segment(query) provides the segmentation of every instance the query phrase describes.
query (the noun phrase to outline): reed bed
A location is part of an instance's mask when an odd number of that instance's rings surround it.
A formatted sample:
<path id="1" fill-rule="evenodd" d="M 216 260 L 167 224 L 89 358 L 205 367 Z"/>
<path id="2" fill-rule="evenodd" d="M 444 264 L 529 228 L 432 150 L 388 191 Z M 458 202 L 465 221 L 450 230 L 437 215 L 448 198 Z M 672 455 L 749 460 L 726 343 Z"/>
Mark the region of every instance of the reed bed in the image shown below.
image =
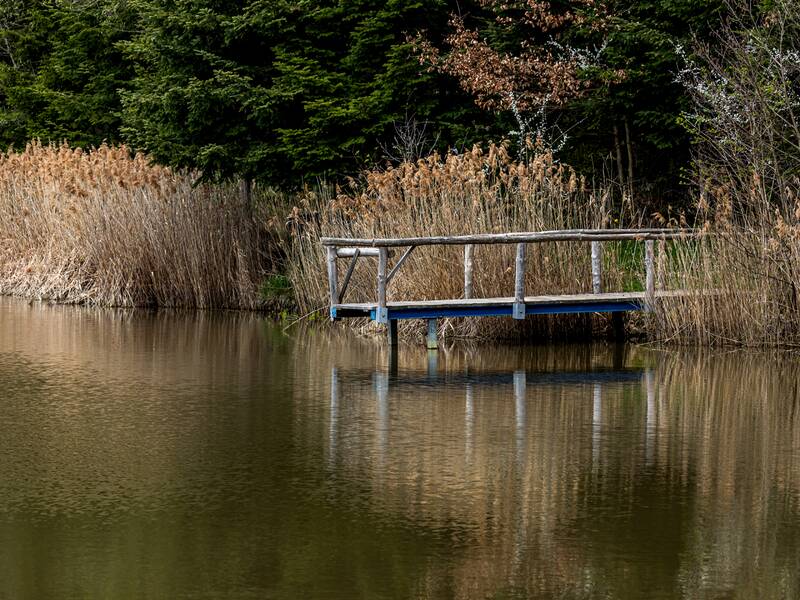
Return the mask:
<path id="1" fill-rule="evenodd" d="M 305 190 L 288 219 L 289 236 L 283 232 L 283 198 L 246 206 L 235 184 L 195 185 L 196 174 L 175 172 L 155 165 L 124 147 L 101 147 L 90 152 L 32 142 L 24 151 L 0 154 L 0 293 L 62 302 L 107 306 L 155 306 L 252 309 L 266 306 L 258 287 L 269 273 L 285 270 L 301 314 L 327 310 L 327 273 L 320 237 L 396 237 L 558 229 L 634 227 L 645 220 L 613 205 L 609 194 L 591 188 L 576 172 L 542 152 L 525 161 L 513 160 L 504 145 L 491 145 L 462 154 L 436 155 L 388 169 L 369 171 L 345 188 Z M 748 182 L 707 185 L 697 207 L 698 222 L 710 233 L 696 242 L 668 242 L 659 248 L 656 277 L 668 288 L 695 291 L 687 297 L 660 299 L 653 314 L 631 316 L 631 328 L 653 340 L 684 344 L 770 346 L 800 346 L 800 190 L 795 179 L 784 180 L 779 196 L 758 186 L 757 176 Z M 575 339 L 603 333 L 609 327 L 606 315 L 563 315 L 515 321 L 506 319 L 442 319 L 440 336 L 453 338 L 514 339 Z M 389 300 L 455 298 L 463 296 L 463 247 L 419 247 L 390 284 Z M 589 243 L 537 243 L 528 246 L 526 288 L 528 294 L 580 293 L 592 290 Z M 475 246 L 473 287 L 475 297 L 512 296 L 514 273 L 514 246 Z M 644 278 L 641 243 L 605 243 L 602 287 L 607 291 L 642 290 Z M 376 260 L 361 259 L 348 291 L 347 301 L 374 301 Z M 408 337 L 422 334 L 422 322 L 404 322 L 400 333 Z M 367 332 L 377 326 L 361 321 L 354 325 Z"/>
<path id="2" fill-rule="evenodd" d="M 555 161 L 550 153 L 539 153 L 526 162 L 513 159 L 505 146 L 492 144 L 485 149 L 477 146 L 465 154 L 432 155 L 419 161 L 365 173 L 361 179 L 331 195 L 308 192 L 294 211 L 291 220 L 295 234 L 288 267 L 300 308 L 307 313 L 327 306 L 327 279 L 324 255 L 319 244 L 319 237 L 402 237 L 620 226 L 613 218 L 610 195 L 594 192 L 574 170 Z M 418 247 L 389 285 L 389 300 L 453 298 L 463 297 L 463 247 Z M 527 255 L 526 290 L 528 294 L 578 293 L 591 291 L 591 263 L 589 243 L 559 243 L 529 244 Z M 522 324 L 508 319 L 442 319 L 442 333 L 449 337 L 492 338 L 565 338 L 582 336 L 605 327 L 606 317 L 566 316 L 529 319 Z M 474 297 L 512 296 L 514 284 L 514 246 L 478 246 L 474 247 Z M 354 273 L 347 296 L 348 301 L 375 301 L 376 261 L 362 258 Z M 606 289 L 621 290 L 631 279 L 617 256 L 622 247 L 608 244 L 604 277 Z M 403 323 L 408 335 L 420 332 L 420 323 Z"/>
<path id="3" fill-rule="evenodd" d="M 253 217 L 233 185 L 194 185 L 196 174 L 176 172 L 150 164 L 143 155 L 132 155 L 128 148 L 102 146 L 91 151 L 31 142 L 23 151 L 0 154 L 0 293 L 71 303 L 111 306 L 144 306 L 254 308 L 259 305 L 258 282 L 262 276 L 258 234 Z"/>
<path id="4" fill-rule="evenodd" d="M 675 248 L 670 256 L 669 283 L 671 287 L 694 291 L 692 295 L 661 300 L 647 323 L 647 333 L 652 339 L 680 344 L 800 347 L 800 306 L 797 299 L 800 286 L 800 203 L 790 221 L 766 209 L 754 218 L 706 222 L 705 226 L 710 234 L 702 238 L 699 243 Z"/>

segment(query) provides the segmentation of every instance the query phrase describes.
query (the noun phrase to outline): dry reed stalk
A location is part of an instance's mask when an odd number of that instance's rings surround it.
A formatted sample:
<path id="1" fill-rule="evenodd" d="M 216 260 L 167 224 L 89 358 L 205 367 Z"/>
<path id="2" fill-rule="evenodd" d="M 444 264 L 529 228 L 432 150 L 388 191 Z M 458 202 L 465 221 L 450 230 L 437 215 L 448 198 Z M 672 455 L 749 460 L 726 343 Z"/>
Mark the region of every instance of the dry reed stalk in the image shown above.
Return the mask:
<path id="1" fill-rule="evenodd" d="M 45 145 L 36 142 L 28 145 L 24 151 L 0 154 L 0 293 L 66 302 L 113 306 L 164 306 L 254 308 L 259 303 L 256 283 L 262 275 L 258 254 L 258 233 L 232 186 L 193 185 L 193 175 L 151 165 L 143 155 L 132 156 L 128 148 L 103 146 L 88 152 L 63 146 Z"/>
<path id="2" fill-rule="evenodd" d="M 365 173 L 362 180 L 333 196 L 308 192 L 293 213 L 295 236 L 288 266 L 301 309 L 308 311 L 327 306 L 327 275 L 319 236 L 346 237 L 398 237 L 599 227 L 612 225 L 608 196 L 589 191 L 585 182 L 571 169 L 554 161 L 550 154 L 540 154 L 528 163 L 513 161 L 503 145 L 490 145 L 486 150 L 476 147 L 469 152 L 442 157 L 436 154 L 414 163 L 407 162 L 393 168 Z M 392 281 L 389 291 L 389 300 L 455 298 L 463 296 L 463 249 L 459 247 L 426 247 L 417 249 Z M 531 244 L 528 249 L 526 291 L 528 295 L 591 292 L 590 245 L 583 243 Z M 564 315 L 552 318 L 528 319 L 523 326 L 509 319 L 447 319 L 442 326 L 445 334 L 457 337 L 567 337 L 585 334 L 592 317 Z M 514 248 L 510 246 L 477 246 L 474 255 L 474 297 L 513 296 L 514 276 Z M 353 275 L 347 301 L 375 301 L 375 263 L 363 258 Z M 603 282 L 608 290 L 621 290 L 624 276 L 614 257 L 614 245 L 609 244 Z M 404 328 L 413 328 L 419 324 L 404 324 Z"/>

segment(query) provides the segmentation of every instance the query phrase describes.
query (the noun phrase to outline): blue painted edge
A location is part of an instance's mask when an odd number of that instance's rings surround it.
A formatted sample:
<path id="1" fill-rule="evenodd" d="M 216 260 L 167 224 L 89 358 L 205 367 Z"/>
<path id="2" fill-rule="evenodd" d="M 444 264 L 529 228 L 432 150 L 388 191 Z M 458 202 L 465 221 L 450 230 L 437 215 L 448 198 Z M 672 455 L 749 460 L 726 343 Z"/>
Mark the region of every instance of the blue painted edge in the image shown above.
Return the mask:
<path id="1" fill-rule="evenodd" d="M 429 319 L 449 317 L 467 317 L 512 316 L 513 305 L 487 305 L 485 306 L 459 307 L 449 308 L 388 308 L 388 320 L 401 319 Z M 640 310 L 644 309 L 643 303 L 636 301 L 618 301 L 616 302 L 601 302 L 547 305 L 526 305 L 525 315 L 546 314 L 571 314 L 605 312 L 620 312 Z M 376 313 L 373 308 L 370 312 L 370 318 L 375 320 Z M 336 309 L 331 309 L 333 314 Z"/>

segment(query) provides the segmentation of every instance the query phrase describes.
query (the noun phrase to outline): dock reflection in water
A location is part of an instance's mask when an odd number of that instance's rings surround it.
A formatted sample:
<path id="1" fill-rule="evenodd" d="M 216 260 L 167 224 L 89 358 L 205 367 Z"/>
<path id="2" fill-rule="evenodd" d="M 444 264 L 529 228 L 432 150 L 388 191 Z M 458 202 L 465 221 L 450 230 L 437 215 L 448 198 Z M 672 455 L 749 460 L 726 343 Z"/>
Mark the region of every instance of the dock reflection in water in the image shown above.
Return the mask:
<path id="1" fill-rule="evenodd" d="M 371 510 L 444 532 L 453 539 L 451 560 L 427 572 L 425 589 L 439 591 L 444 580 L 453 597 L 627 597 L 684 597 L 795 598 L 800 594 L 800 523 L 797 516 L 800 485 L 800 424 L 797 409 L 797 366 L 792 358 L 771 363 L 767 356 L 674 354 L 634 350 L 621 368 L 607 347 L 551 350 L 535 349 L 506 352 L 505 360 L 532 364 L 532 368 L 501 372 L 490 367 L 504 362 L 496 350 L 478 358 L 454 355 L 446 372 L 400 370 L 396 376 L 378 369 L 371 374 L 372 396 L 366 392 L 369 375 L 360 369 L 333 369 L 329 419 L 340 422 L 343 409 L 358 431 L 337 430 L 327 441 L 337 470 L 347 478 L 369 480 Z"/>
<path id="2" fill-rule="evenodd" d="M 283 332 L 260 318 L 239 314 L 122 312 L 39 306 L 0 298 L 0 598 L 251 598 L 793 598 L 800 597 L 800 367 L 797 357 L 743 353 L 664 352 L 642 348 L 601 346 L 453 348 L 432 356 L 414 347 L 402 348 L 393 369 L 380 343 L 317 329 Z"/>

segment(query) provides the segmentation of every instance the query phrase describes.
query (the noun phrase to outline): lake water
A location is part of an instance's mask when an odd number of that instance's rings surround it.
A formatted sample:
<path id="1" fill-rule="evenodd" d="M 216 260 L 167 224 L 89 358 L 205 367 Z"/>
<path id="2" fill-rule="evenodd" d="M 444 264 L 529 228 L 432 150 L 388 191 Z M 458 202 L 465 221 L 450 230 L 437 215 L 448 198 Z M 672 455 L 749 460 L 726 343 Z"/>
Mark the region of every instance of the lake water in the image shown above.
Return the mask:
<path id="1" fill-rule="evenodd" d="M 376 598 L 800 598 L 800 361 L 795 357 L 742 352 L 666 351 L 633 346 L 583 345 L 551 347 L 454 347 L 430 356 L 418 346 L 402 347 L 393 365 L 381 343 L 322 328 L 287 331 L 257 316 L 236 314 L 104 311 L 0 299 L 0 598 Z"/>

